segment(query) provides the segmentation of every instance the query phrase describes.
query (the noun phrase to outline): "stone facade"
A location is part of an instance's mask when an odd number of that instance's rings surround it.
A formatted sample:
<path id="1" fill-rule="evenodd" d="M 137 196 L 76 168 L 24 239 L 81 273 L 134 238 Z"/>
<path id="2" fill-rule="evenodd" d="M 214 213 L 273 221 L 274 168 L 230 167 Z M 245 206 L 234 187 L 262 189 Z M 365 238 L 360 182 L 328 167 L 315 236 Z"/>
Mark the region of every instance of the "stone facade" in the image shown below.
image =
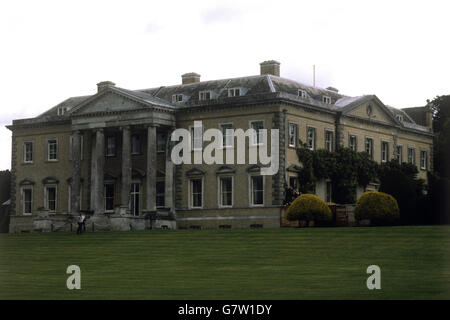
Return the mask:
<path id="1" fill-rule="evenodd" d="M 408 109 L 400 110 L 385 105 L 375 96 L 349 97 L 338 93 L 334 88 L 323 89 L 307 86 L 279 76 L 280 64 L 272 60 L 261 63 L 261 75 L 212 81 L 200 81 L 200 75 L 193 73 L 183 75 L 183 83 L 179 85 L 132 91 L 117 87 L 109 81 L 99 83 L 97 94 L 88 96 L 69 98 L 36 118 L 16 120 L 8 128 L 12 131 L 11 212 L 10 232 L 72 230 L 74 222 L 73 218 L 80 210 L 88 212 L 88 230 L 134 230 L 154 228 L 237 228 L 280 227 L 280 214 L 287 186 L 300 183 L 297 172 L 300 165 L 296 152 L 299 143 L 310 143 L 312 148 L 355 147 L 357 151 L 365 151 L 370 138 L 372 158 L 380 162 L 395 158 L 401 145 L 402 161 L 414 161 L 419 167 L 419 177 L 426 179 L 426 172 L 431 169 L 432 127 L 415 122 L 408 114 Z M 175 142 L 169 140 L 173 130 L 180 128 L 190 130 L 195 121 L 202 121 L 203 130 L 227 127 L 246 130 L 256 124 L 268 130 L 279 129 L 279 171 L 274 176 L 259 176 L 260 164 L 252 165 L 246 152 L 245 164 L 173 164 L 170 154 Z M 325 200 L 329 197 L 326 181 L 319 181 L 315 192 Z M 417 118 L 417 107 L 413 114 Z"/>

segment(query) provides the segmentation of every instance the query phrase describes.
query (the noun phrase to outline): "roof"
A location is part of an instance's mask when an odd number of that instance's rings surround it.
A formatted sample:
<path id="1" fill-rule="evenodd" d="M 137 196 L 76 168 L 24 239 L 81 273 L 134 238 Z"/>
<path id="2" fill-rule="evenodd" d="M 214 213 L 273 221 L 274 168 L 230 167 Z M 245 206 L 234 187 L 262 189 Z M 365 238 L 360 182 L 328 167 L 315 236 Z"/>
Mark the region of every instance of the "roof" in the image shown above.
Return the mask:
<path id="1" fill-rule="evenodd" d="M 390 106 L 386 106 L 374 95 L 364 95 L 352 97 L 341 94 L 335 89 L 331 87 L 325 89 L 311 86 L 289 79 L 272 75 L 258 75 L 189 83 L 135 90 L 126 89 L 115 86 L 111 83 L 103 90 L 93 95 L 74 97 L 69 98 L 35 118 L 31 119 L 15 120 L 12 124 L 22 124 L 22 121 L 29 122 L 39 122 L 62 119 L 70 120 L 70 115 L 106 92 L 114 92 L 128 97 L 149 107 L 156 106 L 171 109 L 175 111 L 193 107 L 200 107 L 206 104 L 210 105 L 237 101 L 242 102 L 260 100 L 275 97 L 286 99 L 303 105 L 321 109 L 328 112 L 335 112 L 339 111 L 344 114 L 367 101 L 375 99 L 398 124 L 403 123 L 404 127 L 424 131 L 430 130 L 422 126 L 417 117 L 413 116 L 415 107 L 402 110 Z M 240 97 L 229 97 L 228 90 L 237 87 L 240 91 Z M 200 92 L 209 91 L 212 100 L 200 101 Z M 57 109 L 64 106 L 68 110 L 62 115 L 58 115 Z M 300 90 L 307 94 L 305 98 L 298 95 Z M 183 75 L 200 76 L 193 72 Z M 324 96 L 330 98 L 330 103 L 326 103 Z M 402 115 L 404 120 L 400 121 L 398 115 Z M 174 95 L 182 99 L 173 100 Z M 266 61 L 271 63 L 276 61 Z"/>

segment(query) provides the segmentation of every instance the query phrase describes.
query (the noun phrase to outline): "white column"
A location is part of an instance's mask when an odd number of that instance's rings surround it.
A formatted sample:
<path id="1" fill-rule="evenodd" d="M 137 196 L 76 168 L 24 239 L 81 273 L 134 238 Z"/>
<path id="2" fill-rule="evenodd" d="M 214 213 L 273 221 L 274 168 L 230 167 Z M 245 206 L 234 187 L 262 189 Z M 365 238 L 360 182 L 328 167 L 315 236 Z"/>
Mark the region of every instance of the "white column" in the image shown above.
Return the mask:
<path id="1" fill-rule="evenodd" d="M 80 146 L 81 140 L 79 131 L 74 131 L 72 134 L 72 148 L 71 152 L 72 156 L 72 170 L 71 193 L 71 213 L 75 215 L 79 215 L 80 205 L 80 185 L 81 175 L 80 170 L 81 152 L 80 154 L 81 149 Z"/>
<path id="2" fill-rule="evenodd" d="M 147 151 L 146 174 L 146 209 L 148 212 L 152 212 L 156 211 L 156 155 L 157 151 L 156 146 L 156 126 L 149 125 L 147 131 Z"/>
<path id="3" fill-rule="evenodd" d="M 104 160 L 105 162 L 104 155 L 104 134 L 103 129 L 97 129 L 96 134 L 95 160 L 96 162 L 95 183 L 94 191 L 95 195 L 95 212 L 96 214 L 104 212 Z"/>

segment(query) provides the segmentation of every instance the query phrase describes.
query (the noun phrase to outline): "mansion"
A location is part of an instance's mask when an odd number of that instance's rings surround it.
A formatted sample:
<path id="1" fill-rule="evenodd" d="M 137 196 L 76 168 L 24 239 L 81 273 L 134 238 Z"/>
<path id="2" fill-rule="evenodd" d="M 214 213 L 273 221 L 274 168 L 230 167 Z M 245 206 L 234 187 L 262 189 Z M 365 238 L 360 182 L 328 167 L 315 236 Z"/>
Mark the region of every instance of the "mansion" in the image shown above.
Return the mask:
<path id="1" fill-rule="evenodd" d="M 201 82 L 199 73 L 182 74 L 181 84 L 138 90 L 120 88 L 110 81 L 98 82 L 96 94 L 69 98 L 35 118 L 15 120 L 8 127 L 12 132 L 10 232 L 72 230 L 73 216 L 82 211 L 88 213 L 87 227 L 93 230 L 134 230 L 156 228 L 238 228 L 279 227 L 281 210 L 287 186 L 297 188 L 302 182 L 297 178 L 300 165 L 296 151 L 300 141 L 312 149 L 324 148 L 333 151 L 338 145 L 366 152 L 376 161 L 385 162 L 394 158 L 417 165 L 420 178 L 426 179 L 426 172 L 430 170 L 433 138 L 431 111 L 427 108 L 399 109 L 385 105 L 376 95 L 346 96 L 331 86 L 325 89 L 308 86 L 280 76 L 280 63 L 272 60 L 261 62 L 259 75 Z M 260 175 L 260 164 L 174 164 L 171 158 L 171 151 L 174 145 L 170 135 L 177 128 L 192 129 L 195 121 L 202 121 L 202 130 L 217 128 L 226 135 L 226 129 L 279 129 L 279 171 L 274 175 Z M 316 186 L 316 194 L 326 201 L 331 201 L 332 193 L 330 181 L 321 181 Z M 223 148 L 234 148 L 234 138 L 222 141 Z M 251 147 L 258 147 L 249 139 L 246 143 Z M 358 198 L 364 190 L 358 188 Z"/>

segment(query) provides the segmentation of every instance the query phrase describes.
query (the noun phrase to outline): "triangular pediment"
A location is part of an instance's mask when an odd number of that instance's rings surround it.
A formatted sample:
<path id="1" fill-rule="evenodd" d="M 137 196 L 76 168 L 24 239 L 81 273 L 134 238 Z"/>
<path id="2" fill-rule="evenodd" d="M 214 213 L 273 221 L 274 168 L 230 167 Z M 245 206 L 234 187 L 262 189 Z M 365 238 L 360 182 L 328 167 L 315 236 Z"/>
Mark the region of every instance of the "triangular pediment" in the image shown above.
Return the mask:
<path id="1" fill-rule="evenodd" d="M 205 174 L 205 172 L 204 171 L 197 168 L 193 168 L 191 169 L 186 172 L 186 176 L 201 176 Z"/>
<path id="2" fill-rule="evenodd" d="M 398 120 L 395 119 L 395 117 L 383 103 L 375 96 L 370 96 L 365 99 L 361 99 L 352 104 L 344 113 L 346 115 L 368 120 L 385 123 L 385 124 L 394 125 L 398 124 Z"/>
<path id="3" fill-rule="evenodd" d="M 71 113 L 75 115 L 79 115 L 97 113 L 121 112 L 146 108 L 151 108 L 150 104 L 134 96 L 123 93 L 117 89 L 113 88 L 109 88 L 93 96 L 85 101 L 80 105 L 75 108 Z"/>

